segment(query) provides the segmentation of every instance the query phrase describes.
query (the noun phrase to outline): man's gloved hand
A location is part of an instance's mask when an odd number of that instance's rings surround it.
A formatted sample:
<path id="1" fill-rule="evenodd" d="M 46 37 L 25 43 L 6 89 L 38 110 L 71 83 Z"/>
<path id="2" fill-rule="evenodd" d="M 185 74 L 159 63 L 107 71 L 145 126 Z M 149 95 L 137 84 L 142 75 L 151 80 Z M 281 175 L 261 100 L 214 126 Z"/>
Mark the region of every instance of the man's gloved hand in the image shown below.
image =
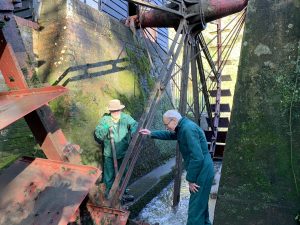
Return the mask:
<path id="1" fill-rule="evenodd" d="M 104 124 L 103 127 L 105 130 L 109 130 L 110 126 L 108 124 Z"/>

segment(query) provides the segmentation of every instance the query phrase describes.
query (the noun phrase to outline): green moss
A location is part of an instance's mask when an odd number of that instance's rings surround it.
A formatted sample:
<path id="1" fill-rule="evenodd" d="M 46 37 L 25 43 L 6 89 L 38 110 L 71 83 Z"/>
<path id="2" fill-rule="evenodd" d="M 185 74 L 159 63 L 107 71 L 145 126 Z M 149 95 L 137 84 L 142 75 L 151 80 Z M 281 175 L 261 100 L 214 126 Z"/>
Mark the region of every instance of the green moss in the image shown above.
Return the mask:
<path id="1" fill-rule="evenodd" d="M 35 88 L 42 87 L 43 85 L 38 76 L 36 72 L 34 72 L 32 76 L 26 80 L 27 83 L 30 88 Z"/>
<path id="2" fill-rule="evenodd" d="M 293 3 L 281 3 L 255 0 L 250 2 L 247 20 L 244 37 L 244 41 L 248 44 L 243 46 L 231 117 L 231 122 L 228 133 L 222 172 L 222 178 L 219 190 L 220 194 L 215 213 L 215 224 L 292 224 L 295 210 L 298 210 L 300 201 L 295 184 L 299 184 L 300 178 L 300 154 L 297 150 L 300 146 L 298 137 L 300 128 L 299 117 L 299 85 L 296 86 L 296 79 L 300 75 L 298 70 L 299 50 L 298 51 L 300 29 L 298 9 L 294 7 Z M 271 51 L 266 52 L 254 50 L 265 45 Z M 244 217 L 239 219 L 238 214 Z M 280 22 L 280 26 L 274 25 Z M 291 166 L 294 165 L 294 173 Z M 281 49 L 280 54 L 277 49 Z"/>
<path id="3" fill-rule="evenodd" d="M 154 78 L 151 77 L 150 73 L 151 69 L 151 65 L 148 58 L 146 53 L 141 51 L 136 52 L 128 48 L 126 48 L 126 52 L 128 57 L 128 62 L 129 60 L 130 64 L 128 68 L 138 75 L 139 79 L 143 79 L 142 78 L 146 79 L 147 85 L 148 85 L 148 89 L 152 90 L 154 86 L 155 83 Z"/>
<path id="4" fill-rule="evenodd" d="M 17 159 L 23 156 L 36 157 L 44 158 L 45 156 L 36 143 L 34 138 L 29 128 L 23 119 L 22 119 L 4 129 L 1 130 L 0 135 L 0 170 L 8 166 L 12 163 Z"/>

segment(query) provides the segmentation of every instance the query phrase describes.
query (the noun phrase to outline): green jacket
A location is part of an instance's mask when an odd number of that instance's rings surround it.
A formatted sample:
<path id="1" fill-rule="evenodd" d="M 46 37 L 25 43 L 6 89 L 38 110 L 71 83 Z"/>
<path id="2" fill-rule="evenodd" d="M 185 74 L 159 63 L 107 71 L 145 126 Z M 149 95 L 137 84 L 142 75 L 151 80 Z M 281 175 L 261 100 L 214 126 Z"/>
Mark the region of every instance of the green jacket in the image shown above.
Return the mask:
<path id="1" fill-rule="evenodd" d="M 120 159 L 124 157 L 127 149 L 128 148 L 131 137 L 136 131 L 138 124 L 132 117 L 122 112 L 121 115 L 120 119 L 118 123 L 114 123 L 110 114 L 107 114 L 102 117 L 96 127 L 95 134 L 96 137 L 102 141 L 103 141 L 104 145 L 104 156 L 109 157 L 113 157 L 112 155 L 109 128 L 112 127 L 113 129 L 113 137 L 115 145 L 117 158 Z"/>
<path id="2" fill-rule="evenodd" d="M 183 158 L 186 171 L 187 171 L 186 180 L 192 183 L 196 183 L 200 185 L 207 179 L 212 177 L 214 173 L 213 163 L 210 154 L 209 154 L 207 141 L 204 133 L 202 129 L 196 124 L 192 121 L 184 117 L 179 121 L 179 122 L 174 132 L 168 131 L 151 131 L 151 138 L 157 139 L 168 140 L 177 140 L 178 142 L 179 148 Z"/>

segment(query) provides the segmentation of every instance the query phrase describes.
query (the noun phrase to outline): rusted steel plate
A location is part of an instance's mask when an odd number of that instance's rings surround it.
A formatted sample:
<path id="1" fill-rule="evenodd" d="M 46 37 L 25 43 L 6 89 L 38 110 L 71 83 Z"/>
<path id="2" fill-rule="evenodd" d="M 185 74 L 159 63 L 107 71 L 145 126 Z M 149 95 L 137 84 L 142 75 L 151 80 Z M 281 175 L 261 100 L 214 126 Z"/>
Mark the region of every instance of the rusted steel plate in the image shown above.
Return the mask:
<path id="1" fill-rule="evenodd" d="M 0 92 L 0 130 L 31 112 L 46 104 L 50 101 L 59 96 L 67 92 L 66 88 L 58 86 L 52 86 L 48 87 L 32 89 L 25 89 L 6 92 Z"/>
<path id="2" fill-rule="evenodd" d="M 21 17 L 14 15 L 14 17 L 18 26 L 24 26 L 37 30 L 41 27 L 38 24 L 38 23 L 31 21 L 27 19 L 25 19 Z"/>
<path id="3" fill-rule="evenodd" d="M 105 207 L 101 207 L 90 204 L 88 204 L 87 207 L 92 217 L 95 224 L 98 225 L 126 225 L 129 215 L 129 211 L 120 209 L 116 209 Z"/>
<path id="4" fill-rule="evenodd" d="M 2 33 L 1 36 L 1 41 L 3 41 L 3 43 L 0 43 L 1 49 L 4 52 L 1 52 L 0 65 L 0 69 L 3 76 L 5 80 L 7 86 L 12 89 L 24 89 L 28 87 L 15 55 L 11 46 L 9 43 L 5 43 L 6 42 L 4 37 Z"/>
<path id="5" fill-rule="evenodd" d="M 99 169 L 89 166 L 77 165 L 37 158 L 32 161 L 26 158 L 17 161 L 3 172 L 0 176 L 0 225 L 41 225 L 45 224 L 62 225 L 66 225 L 72 218 L 81 203 L 97 179 L 100 175 Z"/>

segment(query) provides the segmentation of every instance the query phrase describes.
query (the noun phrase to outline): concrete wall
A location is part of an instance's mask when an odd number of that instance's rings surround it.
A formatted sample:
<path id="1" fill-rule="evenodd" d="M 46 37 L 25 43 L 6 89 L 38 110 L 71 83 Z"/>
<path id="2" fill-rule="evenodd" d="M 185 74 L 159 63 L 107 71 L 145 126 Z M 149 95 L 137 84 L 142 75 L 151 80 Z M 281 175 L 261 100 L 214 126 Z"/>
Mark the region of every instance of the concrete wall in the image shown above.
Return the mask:
<path id="1" fill-rule="evenodd" d="M 299 189 L 300 185 L 300 157 L 299 146 L 300 123 L 299 114 L 300 100 L 299 96 L 300 84 L 300 0 L 283 1 L 251 0 L 249 3 L 241 56 L 231 118 L 231 123 L 228 134 L 223 166 L 221 181 L 216 208 L 214 224 L 219 225 L 259 225 L 290 225 L 297 223 L 293 220 L 300 209 Z"/>

